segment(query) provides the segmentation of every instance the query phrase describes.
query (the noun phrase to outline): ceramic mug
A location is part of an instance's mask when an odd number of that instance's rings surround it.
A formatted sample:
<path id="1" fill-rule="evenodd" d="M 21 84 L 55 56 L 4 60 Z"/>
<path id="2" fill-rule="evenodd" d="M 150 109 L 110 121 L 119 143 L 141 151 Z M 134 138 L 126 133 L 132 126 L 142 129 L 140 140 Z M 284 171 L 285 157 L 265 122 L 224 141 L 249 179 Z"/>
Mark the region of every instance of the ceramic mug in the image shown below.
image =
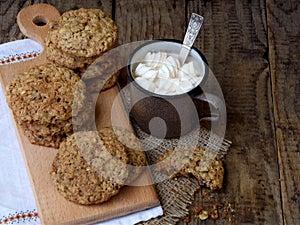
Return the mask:
<path id="1" fill-rule="evenodd" d="M 140 86 L 135 80 L 134 71 L 138 63 L 142 62 L 147 52 L 152 51 L 162 51 L 175 54 L 179 54 L 181 46 L 181 42 L 173 39 L 162 39 L 150 41 L 142 45 L 135 49 L 129 58 L 127 69 L 128 77 L 131 83 L 130 92 L 131 104 L 130 109 L 130 115 L 141 129 L 147 133 L 159 138 L 177 138 L 190 132 L 198 125 L 201 118 L 203 108 L 201 102 L 207 102 L 213 109 L 218 109 L 218 101 L 216 101 L 217 96 L 204 94 L 201 87 L 206 81 L 209 71 L 205 57 L 200 51 L 193 47 L 186 61 L 193 60 L 197 63 L 197 67 L 201 70 L 203 77 L 196 87 L 186 93 L 174 95 L 161 95 L 149 91 Z M 218 119 L 218 115 L 211 116 L 205 119 L 216 120 Z"/>

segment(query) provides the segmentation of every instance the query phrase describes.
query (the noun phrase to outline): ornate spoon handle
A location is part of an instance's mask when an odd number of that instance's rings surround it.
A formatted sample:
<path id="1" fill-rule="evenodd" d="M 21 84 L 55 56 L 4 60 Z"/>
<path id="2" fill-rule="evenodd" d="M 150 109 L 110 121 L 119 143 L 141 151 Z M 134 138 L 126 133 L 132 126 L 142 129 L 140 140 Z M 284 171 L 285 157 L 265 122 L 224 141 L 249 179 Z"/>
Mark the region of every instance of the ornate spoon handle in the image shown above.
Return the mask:
<path id="1" fill-rule="evenodd" d="M 179 58 L 182 64 L 184 63 L 194 42 L 199 32 L 203 22 L 204 18 L 201 16 L 195 13 L 192 13 L 188 26 L 183 42 L 183 44 L 180 53 Z"/>

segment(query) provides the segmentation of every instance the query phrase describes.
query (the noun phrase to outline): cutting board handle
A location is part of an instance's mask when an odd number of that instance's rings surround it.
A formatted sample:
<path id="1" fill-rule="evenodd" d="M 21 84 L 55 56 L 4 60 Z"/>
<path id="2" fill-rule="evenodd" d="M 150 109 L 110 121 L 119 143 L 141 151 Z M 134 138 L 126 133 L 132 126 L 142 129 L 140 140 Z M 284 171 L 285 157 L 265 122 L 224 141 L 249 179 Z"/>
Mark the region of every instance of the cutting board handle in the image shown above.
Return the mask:
<path id="1" fill-rule="evenodd" d="M 53 6 L 48 4 L 40 3 L 41 4 L 37 4 L 29 6 L 23 9 L 18 13 L 17 18 L 17 22 L 20 29 L 23 34 L 28 37 L 38 42 L 44 46 L 45 45 L 44 40 L 50 28 L 49 23 L 49 22 L 57 19 L 60 15 L 59 11 Z"/>
<path id="2" fill-rule="evenodd" d="M 23 9 L 18 13 L 17 18 L 17 22 L 20 29 L 23 34 L 28 37 L 38 42 L 45 48 L 45 44 L 44 40 L 50 28 L 49 22 L 58 19 L 60 15 L 59 11 L 51 5 L 42 3 L 29 6 Z M 4 86 L 3 90 L 5 90 L 5 86 L 9 84 L 15 75 L 25 71 L 32 67 L 47 63 L 46 55 L 46 51 L 42 51 L 38 56 L 33 59 L 21 62 L 10 64 L 0 66 L 0 77 L 1 81 Z"/>

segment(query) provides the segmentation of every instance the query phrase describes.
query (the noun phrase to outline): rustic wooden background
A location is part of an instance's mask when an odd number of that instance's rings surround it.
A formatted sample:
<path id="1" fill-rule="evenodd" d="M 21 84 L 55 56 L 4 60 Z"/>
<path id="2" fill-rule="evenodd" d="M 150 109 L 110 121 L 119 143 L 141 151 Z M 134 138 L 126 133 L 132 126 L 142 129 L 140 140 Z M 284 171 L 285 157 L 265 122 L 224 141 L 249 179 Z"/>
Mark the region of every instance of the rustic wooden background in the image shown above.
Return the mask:
<path id="1" fill-rule="evenodd" d="M 211 68 L 221 85 L 227 105 L 228 119 L 226 138 L 232 141 L 232 146 L 225 160 L 226 174 L 224 189 L 217 193 L 211 193 L 206 190 L 201 190 L 195 197 L 195 201 L 190 210 L 190 222 L 186 223 L 183 219 L 179 224 L 286 224 L 293 225 L 300 224 L 300 62 L 300 47 L 299 43 L 300 35 L 300 0 L 228 0 L 224 1 L 218 0 L 187 1 L 173 0 L 168 1 L 154 0 L 112 0 L 108 1 L 52 0 L 47 1 L 35 0 L 0 0 L 0 24 L 1 28 L 0 39 L 1 43 L 23 38 L 16 23 L 16 16 L 20 9 L 29 5 L 42 2 L 50 3 L 58 8 L 60 12 L 81 7 L 97 7 L 101 8 L 111 15 L 117 23 L 119 28 L 119 40 L 120 44 L 133 41 L 160 38 L 168 38 L 183 39 L 186 25 L 192 11 L 201 14 L 205 19 L 201 32 L 195 44 L 205 55 Z M 193 209 L 200 206 L 207 210 L 211 210 L 215 204 L 218 208 L 219 216 L 217 220 L 209 219 L 203 222 L 198 218 L 193 217 Z"/>

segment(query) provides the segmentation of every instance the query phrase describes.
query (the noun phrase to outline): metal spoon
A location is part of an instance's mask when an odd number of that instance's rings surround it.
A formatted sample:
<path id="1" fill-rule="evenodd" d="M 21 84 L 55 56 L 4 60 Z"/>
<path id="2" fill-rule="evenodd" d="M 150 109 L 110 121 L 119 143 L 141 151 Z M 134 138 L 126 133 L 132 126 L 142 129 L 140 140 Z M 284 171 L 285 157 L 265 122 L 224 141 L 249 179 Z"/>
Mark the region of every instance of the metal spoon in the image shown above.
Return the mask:
<path id="1" fill-rule="evenodd" d="M 188 56 L 192 46 L 199 32 L 203 22 L 204 18 L 201 16 L 195 13 L 192 13 L 188 26 L 183 42 L 179 55 L 179 59 L 182 65 L 184 64 Z"/>

